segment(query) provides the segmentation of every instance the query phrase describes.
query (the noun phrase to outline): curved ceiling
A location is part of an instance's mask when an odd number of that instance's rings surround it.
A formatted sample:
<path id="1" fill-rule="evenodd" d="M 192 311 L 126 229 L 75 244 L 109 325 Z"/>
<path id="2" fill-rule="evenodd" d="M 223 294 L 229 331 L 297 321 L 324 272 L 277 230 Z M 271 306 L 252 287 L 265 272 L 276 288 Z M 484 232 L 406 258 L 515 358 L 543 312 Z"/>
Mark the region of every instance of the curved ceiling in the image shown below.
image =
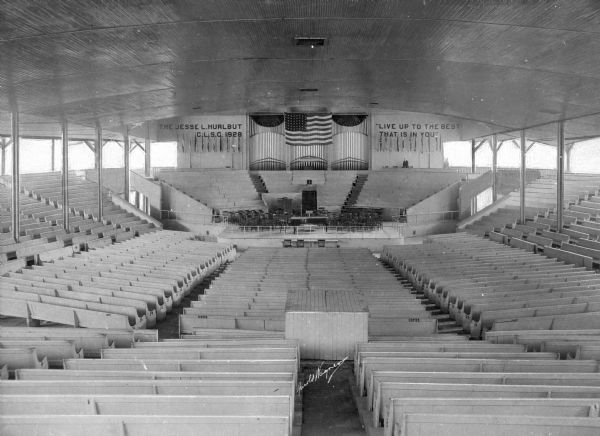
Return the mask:
<path id="1" fill-rule="evenodd" d="M 292 108 L 326 107 L 335 112 L 391 111 L 396 110 L 446 115 L 462 119 L 466 138 L 540 125 L 549 122 L 600 113 L 600 3 L 596 0 L 175 0 L 0 0 L 0 129 L 6 132 L 8 113 L 17 108 L 26 129 L 43 131 L 64 116 L 83 133 L 99 123 L 106 129 L 118 131 L 122 126 L 184 115 L 288 110 Z M 571 122 L 572 135 L 591 136 L 600 134 L 598 122 Z M 293 37 L 324 37 L 324 47 L 296 46 Z M 553 136 L 542 127 L 535 127 L 538 137 Z M 299 88 L 317 88 L 317 92 L 302 92 Z"/>

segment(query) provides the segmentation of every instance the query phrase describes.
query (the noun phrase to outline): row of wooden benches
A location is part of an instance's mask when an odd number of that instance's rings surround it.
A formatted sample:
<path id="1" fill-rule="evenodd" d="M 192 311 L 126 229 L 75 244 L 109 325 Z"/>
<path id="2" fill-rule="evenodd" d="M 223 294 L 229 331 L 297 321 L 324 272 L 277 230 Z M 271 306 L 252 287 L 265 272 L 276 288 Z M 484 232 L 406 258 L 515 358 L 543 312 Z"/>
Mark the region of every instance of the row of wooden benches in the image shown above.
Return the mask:
<path id="1" fill-rule="evenodd" d="M 297 385 L 299 358 L 297 342 L 267 335 L 248 337 L 242 332 L 233 337 L 206 331 L 205 338 L 190 340 L 168 340 L 161 342 L 132 342 L 132 348 L 103 348 L 99 359 L 63 359 L 64 369 L 18 368 L 14 370 L 14 380 L 0 380 L 0 428 L 5 435 L 45 434 L 80 435 L 82 430 L 91 435 L 112 434 L 117 425 L 124 434 L 149 436 L 167 434 L 187 435 L 210 434 L 290 435 L 301 421 L 301 409 L 297 408 Z M 74 341 L 95 336 L 80 332 L 88 329 L 69 329 L 75 333 L 70 339 Z M 11 328 L 11 334 L 34 334 L 35 329 Z M 67 337 L 68 329 L 56 329 Z M 47 327 L 42 334 L 52 334 Z"/>
<path id="2" fill-rule="evenodd" d="M 428 299 L 448 313 L 476 338 L 480 337 L 483 331 L 491 329 L 538 325 L 542 328 L 552 324 L 554 328 L 600 328 L 600 310 L 599 299 L 600 279 L 594 272 L 561 263 L 463 233 L 434 237 L 429 243 L 414 247 L 386 247 L 383 256 L 400 273 L 412 281 L 413 285 L 424 292 Z"/>
<path id="3" fill-rule="evenodd" d="M 164 231 L 150 234 L 102 249 L 81 253 L 54 261 L 4 274 L 0 287 L 0 315 L 26 318 L 28 322 L 47 321 L 83 327 L 100 327 L 130 329 L 151 327 L 164 318 L 174 305 L 178 305 L 184 296 L 199 282 L 222 263 L 235 258 L 235 250 L 229 244 L 217 244 L 192 241 L 189 233 Z"/>
<path id="4" fill-rule="evenodd" d="M 79 189 L 76 184 L 70 192 L 69 219 L 69 232 L 63 228 L 63 214 L 60 193 L 60 177 L 57 186 L 51 175 L 46 175 L 39 180 L 40 192 L 24 188 L 20 194 L 20 239 L 18 244 L 13 242 L 10 231 L 11 226 L 9 209 L 0 214 L 0 226 L 7 236 L 0 239 L 0 261 L 6 262 L 13 259 L 27 257 L 40 253 L 59 249 L 67 246 L 79 250 L 86 244 L 97 244 L 99 239 L 106 241 L 114 240 L 121 241 L 143 233 L 156 230 L 154 225 L 114 205 L 107 195 L 104 200 L 106 205 L 102 219 L 98 219 L 95 208 L 97 203 L 92 197 L 95 193 L 94 183 L 88 182 Z M 4 186 L 0 187 L 0 196 L 8 198 L 11 190 Z M 76 178 L 72 181 L 80 181 Z"/>
<path id="5" fill-rule="evenodd" d="M 374 337 L 381 337 L 411 333 L 429 334 L 436 331 L 436 321 L 416 299 L 366 250 L 340 249 L 291 251 L 280 249 L 251 249 L 244 253 L 222 274 L 214 280 L 198 301 L 192 303 L 190 308 L 186 308 L 180 319 L 180 333 L 191 334 L 196 330 L 203 328 L 250 329 L 283 331 L 288 290 L 309 289 L 356 290 L 364 300 L 369 313 L 369 334 Z"/>
<path id="6" fill-rule="evenodd" d="M 550 352 L 525 352 L 526 345 L 521 344 L 466 341 L 464 336 L 437 335 L 427 338 L 407 338 L 402 341 L 362 343 L 356 346 L 355 370 L 359 408 L 366 424 L 373 427 L 384 425 L 384 435 L 439 434 L 497 434 L 534 435 L 559 434 L 563 435 L 596 434 L 599 428 L 600 366 L 597 360 L 558 360 L 559 354 Z M 544 417 L 563 417 L 564 421 L 548 422 Z M 585 421 L 579 417 L 597 418 Z M 460 423 L 471 423 L 465 427 Z M 417 418 L 413 414 L 423 415 Z M 526 416 L 527 420 L 518 417 Z"/>

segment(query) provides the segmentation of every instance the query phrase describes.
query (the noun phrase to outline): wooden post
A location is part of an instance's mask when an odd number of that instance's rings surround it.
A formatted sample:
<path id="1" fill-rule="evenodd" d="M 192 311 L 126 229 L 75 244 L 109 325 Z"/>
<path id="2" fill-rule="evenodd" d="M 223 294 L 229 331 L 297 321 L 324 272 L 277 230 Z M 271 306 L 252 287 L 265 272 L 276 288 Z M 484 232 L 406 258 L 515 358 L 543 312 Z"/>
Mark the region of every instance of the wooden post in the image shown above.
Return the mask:
<path id="1" fill-rule="evenodd" d="M 96 154 L 96 168 L 98 172 L 97 176 L 98 190 L 98 220 L 101 221 L 103 216 L 103 174 L 102 176 L 103 164 L 102 162 L 103 158 L 103 138 L 101 126 L 97 123 L 96 130 L 96 144 L 95 148 Z"/>
<path id="2" fill-rule="evenodd" d="M 564 125 L 564 121 L 559 121 L 557 124 L 557 206 L 556 210 L 557 224 L 557 232 L 562 232 L 563 226 L 563 215 L 564 193 L 564 162 L 565 146 Z"/>
<path id="3" fill-rule="evenodd" d="M 51 140 L 51 172 L 54 172 L 55 170 L 55 140 L 53 137 Z"/>
<path id="4" fill-rule="evenodd" d="M 574 143 L 570 143 L 565 145 L 565 152 L 566 150 L 565 159 L 566 163 L 565 168 L 566 166 L 565 171 L 567 173 L 571 173 L 571 153 L 573 149 L 575 144 Z"/>
<path id="5" fill-rule="evenodd" d="M 61 127 L 62 133 L 62 193 L 63 215 L 63 227 L 65 231 L 69 232 L 70 224 L 69 216 L 70 218 L 69 209 L 69 169 L 68 156 L 69 147 L 68 124 L 67 120 L 63 119 Z M 53 138 L 52 142 L 53 158 L 54 156 L 55 142 Z"/>
<path id="6" fill-rule="evenodd" d="M 0 175 L 5 175 L 6 173 L 6 149 L 8 145 L 8 141 L 4 138 L 0 138 L 0 154 L 1 152 L 0 160 L 1 158 L 0 167 Z"/>
<path id="7" fill-rule="evenodd" d="M 526 178 L 526 141 L 525 130 L 523 129 L 520 133 L 520 149 L 521 153 L 520 176 L 520 221 L 523 225 L 525 222 L 525 200 Z"/>
<path id="8" fill-rule="evenodd" d="M 148 135 L 145 139 L 144 153 L 145 153 L 144 169 L 144 173 L 146 177 L 151 177 L 152 173 L 151 160 L 151 141 Z"/>
<path id="9" fill-rule="evenodd" d="M 492 153 L 492 200 L 493 202 L 497 201 L 497 158 L 498 148 L 497 135 L 493 133 L 492 138 L 490 145 Z"/>
<path id="10" fill-rule="evenodd" d="M 12 209 L 11 214 L 12 234 L 14 241 L 18 244 L 20 237 L 20 166 L 20 148 L 19 115 L 16 110 L 12 112 L 11 123 L 11 130 L 13 151 L 12 156 Z"/>
<path id="11" fill-rule="evenodd" d="M 471 142 L 471 173 L 475 173 L 476 169 L 476 144 L 475 139 L 472 139 Z"/>
<path id="12" fill-rule="evenodd" d="M 124 137 L 124 144 L 123 148 L 124 158 L 124 199 L 129 202 L 130 196 L 130 146 L 129 127 L 126 127 L 126 131 Z"/>

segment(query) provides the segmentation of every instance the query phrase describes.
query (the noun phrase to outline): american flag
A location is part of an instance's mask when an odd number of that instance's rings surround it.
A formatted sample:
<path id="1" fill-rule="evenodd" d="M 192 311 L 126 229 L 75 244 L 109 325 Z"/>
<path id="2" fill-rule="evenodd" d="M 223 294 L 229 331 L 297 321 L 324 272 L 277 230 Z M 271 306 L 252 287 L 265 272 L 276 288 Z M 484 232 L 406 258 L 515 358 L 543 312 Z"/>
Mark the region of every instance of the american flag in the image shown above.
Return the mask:
<path id="1" fill-rule="evenodd" d="M 332 114 L 327 114 L 285 113 L 285 129 L 286 143 L 292 146 L 303 146 L 326 145 L 332 144 Z"/>

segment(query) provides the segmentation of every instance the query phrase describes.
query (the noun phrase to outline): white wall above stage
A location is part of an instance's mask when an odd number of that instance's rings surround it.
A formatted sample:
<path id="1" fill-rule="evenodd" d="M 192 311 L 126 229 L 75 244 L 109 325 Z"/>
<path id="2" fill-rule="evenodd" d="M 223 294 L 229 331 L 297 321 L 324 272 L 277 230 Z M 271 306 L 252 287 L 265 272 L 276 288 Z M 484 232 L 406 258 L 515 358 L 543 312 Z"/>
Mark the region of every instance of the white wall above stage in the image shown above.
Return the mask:
<path id="1" fill-rule="evenodd" d="M 213 116 L 192 116 L 166 120 L 157 123 L 157 136 L 160 141 L 177 141 L 177 163 L 179 168 L 219 169 L 228 168 L 242 169 L 246 168 L 246 158 L 247 142 L 246 138 L 247 126 L 247 115 L 217 115 Z"/>
<path id="2" fill-rule="evenodd" d="M 443 147 L 443 141 L 457 140 L 460 136 L 461 124 L 459 120 L 448 117 L 419 113 L 395 111 L 393 112 L 376 112 L 371 114 L 371 169 L 379 169 L 389 167 L 401 167 L 404 160 L 408 161 L 409 166 L 417 168 L 442 168 L 444 164 Z"/>

